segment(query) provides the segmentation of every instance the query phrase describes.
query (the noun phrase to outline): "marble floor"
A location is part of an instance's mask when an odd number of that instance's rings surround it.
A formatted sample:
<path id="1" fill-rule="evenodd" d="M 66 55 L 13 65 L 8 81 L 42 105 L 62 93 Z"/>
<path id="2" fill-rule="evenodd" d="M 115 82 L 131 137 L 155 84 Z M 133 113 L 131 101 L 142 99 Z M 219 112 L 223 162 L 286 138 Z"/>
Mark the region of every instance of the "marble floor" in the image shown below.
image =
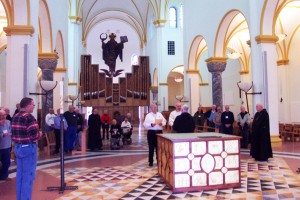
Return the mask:
<path id="1" fill-rule="evenodd" d="M 59 199 L 63 200 L 112 199 L 134 200 L 163 199 L 250 199 L 300 199 L 300 175 L 296 171 L 300 165 L 300 142 L 283 142 L 281 146 L 273 147 L 274 157 L 267 162 L 256 162 L 249 155 L 249 150 L 245 149 L 241 149 L 241 180 L 242 184 L 240 188 L 234 188 L 204 191 L 177 193 L 173 193 L 167 185 L 158 177 L 156 165 L 149 167 L 147 160 L 148 150 L 146 136 L 146 132 L 141 128 L 135 128 L 132 138 L 134 143 L 124 146 L 118 150 L 110 150 L 109 141 L 104 139 L 104 150 L 82 154 L 76 151 L 71 155 L 65 155 L 65 174 L 64 174 L 66 186 L 78 186 L 77 190 L 66 190 L 61 193 L 55 190 L 47 191 L 47 187 L 60 187 L 60 157 L 53 155 L 49 156 L 44 152 L 39 152 L 39 157 L 38 162 L 36 179 L 34 183 L 33 195 L 32 200 L 48 200 Z M 10 168 L 10 180 L 0 182 L 0 199 L 6 199 L 10 200 L 15 199 L 15 185 L 16 167 L 13 162 Z"/>

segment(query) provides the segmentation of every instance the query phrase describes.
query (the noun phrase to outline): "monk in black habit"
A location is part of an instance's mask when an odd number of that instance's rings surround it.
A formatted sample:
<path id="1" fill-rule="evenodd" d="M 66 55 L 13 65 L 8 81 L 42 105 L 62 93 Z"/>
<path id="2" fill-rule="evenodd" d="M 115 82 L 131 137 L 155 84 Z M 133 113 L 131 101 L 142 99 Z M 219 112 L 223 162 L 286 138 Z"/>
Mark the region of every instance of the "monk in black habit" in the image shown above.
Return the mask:
<path id="1" fill-rule="evenodd" d="M 181 110 L 182 112 L 182 114 L 176 117 L 174 121 L 174 123 L 172 127 L 175 132 L 180 133 L 193 133 L 195 129 L 195 122 L 193 117 L 188 113 L 189 107 L 187 105 L 183 105 Z"/>
<path id="2" fill-rule="evenodd" d="M 89 116 L 88 123 L 89 128 L 88 135 L 88 148 L 92 151 L 94 151 L 96 149 L 102 150 L 102 142 L 100 128 L 101 128 L 101 124 L 100 115 L 98 114 L 98 110 L 95 108 L 94 108 L 91 115 Z"/>
<path id="3" fill-rule="evenodd" d="M 268 161 L 268 157 L 269 158 L 273 157 L 272 152 L 271 142 L 270 135 L 269 116 L 267 111 L 264 109 L 262 104 L 257 104 L 256 107 L 257 112 L 255 114 L 252 126 L 252 138 L 250 155 L 257 161 Z"/>

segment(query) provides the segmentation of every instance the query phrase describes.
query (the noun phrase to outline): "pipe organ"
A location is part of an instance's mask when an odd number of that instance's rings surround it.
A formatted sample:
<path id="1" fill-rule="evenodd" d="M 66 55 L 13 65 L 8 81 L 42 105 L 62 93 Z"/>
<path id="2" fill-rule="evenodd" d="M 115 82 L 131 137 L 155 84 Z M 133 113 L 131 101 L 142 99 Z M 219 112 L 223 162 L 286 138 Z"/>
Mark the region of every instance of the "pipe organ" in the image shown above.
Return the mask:
<path id="1" fill-rule="evenodd" d="M 84 106 L 103 107 L 109 108 L 110 107 L 118 107 L 113 110 L 119 109 L 122 107 L 129 107 L 148 106 L 150 102 L 149 91 L 150 86 L 149 65 L 149 57 L 145 56 L 139 57 L 139 65 L 132 65 L 132 73 L 126 73 L 124 77 L 118 77 L 118 83 L 113 83 L 113 78 L 107 76 L 103 73 L 99 72 L 99 65 L 91 63 L 91 55 L 81 55 L 81 72 L 80 76 L 81 96 L 81 100 L 84 100 L 85 102 Z"/>

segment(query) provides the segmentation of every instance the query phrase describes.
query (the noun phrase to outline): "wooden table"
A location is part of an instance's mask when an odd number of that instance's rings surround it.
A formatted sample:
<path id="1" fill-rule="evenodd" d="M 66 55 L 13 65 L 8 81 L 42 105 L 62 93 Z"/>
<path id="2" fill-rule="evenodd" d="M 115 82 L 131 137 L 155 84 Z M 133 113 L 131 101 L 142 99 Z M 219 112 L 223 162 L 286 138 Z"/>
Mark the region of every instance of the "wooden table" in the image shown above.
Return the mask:
<path id="1" fill-rule="evenodd" d="M 217 133 L 179 133 L 175 134 L 158 134 L 158 173 L 171 188 L 175 192 L 180 192 L 206 190 L 224 188 L 241 187 L 240 162 L 240 137 L 236 136 L 228 135 Z"/>

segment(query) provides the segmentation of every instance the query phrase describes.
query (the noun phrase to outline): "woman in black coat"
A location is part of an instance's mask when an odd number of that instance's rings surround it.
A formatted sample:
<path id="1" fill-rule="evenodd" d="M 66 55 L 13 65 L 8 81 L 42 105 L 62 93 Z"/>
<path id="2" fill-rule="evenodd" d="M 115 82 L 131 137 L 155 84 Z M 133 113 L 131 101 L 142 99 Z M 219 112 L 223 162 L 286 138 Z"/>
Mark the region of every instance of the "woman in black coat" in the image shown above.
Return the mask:
<path id="1" fill-rule="evenodd" d="M 252 126 L 252 138 L 250 155 L 256 160 L 259 161 L 268 161 L 268 157 L 269 158 L 273 157 L 272 152 L 271 142 L 270 135 L 269 116 L 267 111 L 263 108 L 262 104 L 257 104 L 256 107 L 257 112 L 255 114 Z"/>
<path id="2" fill-rule="evenodd" d="M 102 142 L 100 128 L 101 128 L 101 124 L 100 115 L 98 114 L 98 110 L 95 108 L 94 108 L 91 115 L 89 116 L 88 123 L 89 128 L 88 137 L 88 148 L 92 151 L 94 151 L 96 149 L 102 150 Z"/>

